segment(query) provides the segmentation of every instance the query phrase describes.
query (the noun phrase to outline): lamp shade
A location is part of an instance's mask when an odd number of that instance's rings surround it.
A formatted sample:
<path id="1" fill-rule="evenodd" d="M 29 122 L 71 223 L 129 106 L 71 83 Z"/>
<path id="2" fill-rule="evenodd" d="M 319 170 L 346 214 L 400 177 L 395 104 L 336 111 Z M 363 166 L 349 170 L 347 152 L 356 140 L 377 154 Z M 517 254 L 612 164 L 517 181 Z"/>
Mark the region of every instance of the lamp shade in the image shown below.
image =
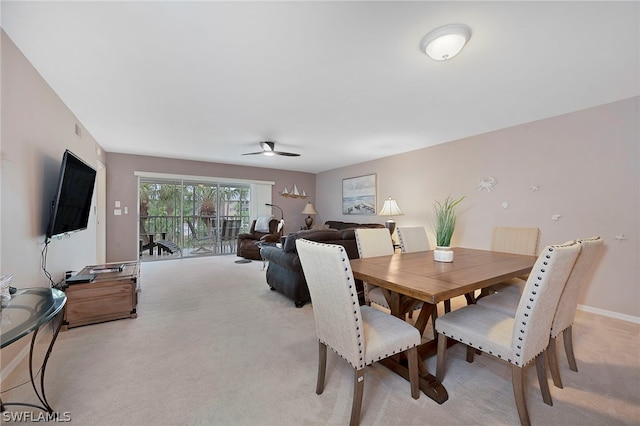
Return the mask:
<path id="1" fill-rule="evenodd" d="M 465 45 L 471 36 L 471 29 L 467 26 L 463 24 L 451 24 L 436 29 L 432 31 L 424 37 L 421 43 L 421 49 L 434 60 L 443 61 L 450 59 L 457 55 Z"/>
<path id="2" fill-rule="evenodd" d="M 399 207 L 396 201 L 390 197 L 386 200 L 385 200 L 379 215 L 384 216 L 392 216 L 403 215 L 403 213 Z"/>
<path id="3" fill-rule="evenodd" d="M 301 214 L 313 215 L 317 214 L 317 213 L 312 203 L 308 202 L 305 206 Z"/>

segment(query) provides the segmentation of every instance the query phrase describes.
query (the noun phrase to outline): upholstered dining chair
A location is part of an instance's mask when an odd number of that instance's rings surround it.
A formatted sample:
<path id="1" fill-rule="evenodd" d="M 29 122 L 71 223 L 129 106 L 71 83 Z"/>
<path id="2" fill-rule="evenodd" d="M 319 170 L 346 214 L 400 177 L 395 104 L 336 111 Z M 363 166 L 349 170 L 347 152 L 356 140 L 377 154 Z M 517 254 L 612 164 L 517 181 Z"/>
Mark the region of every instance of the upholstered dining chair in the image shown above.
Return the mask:
<path id="1" fill-rule="evenodd" d="M 397 233 L 402 253 L 410 253 L 431 250 L 427 235 L 424 227 L 418 226 L 413 226 L 409 227 L 399 227 L 395 229 Z M 434 337 L 436 336 L 435 329 L 435 320 L 437 317 L 437 311 L 435 308 L 432 315 L 432 318 Z M 422 307 L 422 303 L 417 303 L 414 309 L 419 309 Z M 408 313 L 409 318 L 412 318 L 413 314 L 413 309 Z"/>
<path id="2" fill-rule="evenodd" d="M 523 295 L 518 306 L 515 317 L 476 304 L 463 307 L 442 316 L 436 320 L 436 328 L 439 334 L 438 339 L 436 377 L 441 381 L 444 377 L 445 355 L 449 338 L 506 361 L 510 363 L 512 368 L 512 382 L 516 405 L 520 420 L 523 425 L 531 425 L 524 393 L 524 379 L 523 370 L 531 361 L 535 360 L 539 383 L 545 404 L 552 405 L 548 384 L 544 359 L 550 332 L 557 305 L 570 273 L 581 249 L 581 245 L 573 241 L 558 245 L 552 245 L 545 248 L 537 259 L 527 280 Z"/>
<path id="3" fill-rule="evenodd" d="M 416 227 L 398 227 L 396 230 L 401 248 L 402 253 L 408 253 L 431 250 L 427 235 L 424 227 L 414 226 Z"/>
<path id="4" fill-rule="evenodd" d="M 394 255 L 394 246 L 388 228 L 357 228 L 354 230 L 355 234 L 357 247 L 360 258 L 364 258 L 390 255 Z M 368 305 L 374 303 L 387 309 L 390 309 L 386 299 L 382 291 L 379 287 L 363 282 L 365 303 Z"/>
<path id="5" fill-rule="evenodd" d="M 547 357 L 553 381 L 556 387 L 562 388 L 563 386 L 559 370 L 556 349 L 556 338 L 562 334 L 566 356 L 571 370 L 578 371 L 573 348 L 572 329 L 578 302 L 580 288 L 584 285 L 593 270 L 597 256 L 603 246 L 603 241 L 600 236 L 576 240 L 582 247 L 581 251 L 568 279 L 559 301 L 551 327 Z M 501 291 L 477 301 L 478 305 L 499 311 L 511 316 L 515 316 L 521 296 L 518 291 Z"/>
<path id="6" fill-rule="evenodd" d="M 520 227 L 494 226 L 492 230 L 491 251 L 497 251 L 534 256 L 538 255 L 540 232 L 539 228 L 531 227 Z M 525 284 L 527 276 L 519 277 L 482 289 L 478 298 L 479 299 L 500 290 L 521 291 Z"/>
<path id="7" fill-rule="evenodd" d="M 418 359 L 417 346 L 421 341 L 420 333 L 415 327 L 395 317 L 369 306 L 360 306 L 354 279 L 347 253 L 342 246 L 311 241 L 300 238 L 296 240 L 296 246 L 304 274 L 310 291 L 319 345 L 319 360 L 316 393 L 323 393 L 326 370 L 327 347 L 331 348 L 354 368 L 354 387 L 350 425 L 359 424 L 364 385 L 364 370 L 366 366 L 385 358 L 405 352 L 408 360 L 411 394 L 414 399 L 418 399 L 420 394 L 418 378 Z M 388 229 L 381 229 L 388 234 Z"/>

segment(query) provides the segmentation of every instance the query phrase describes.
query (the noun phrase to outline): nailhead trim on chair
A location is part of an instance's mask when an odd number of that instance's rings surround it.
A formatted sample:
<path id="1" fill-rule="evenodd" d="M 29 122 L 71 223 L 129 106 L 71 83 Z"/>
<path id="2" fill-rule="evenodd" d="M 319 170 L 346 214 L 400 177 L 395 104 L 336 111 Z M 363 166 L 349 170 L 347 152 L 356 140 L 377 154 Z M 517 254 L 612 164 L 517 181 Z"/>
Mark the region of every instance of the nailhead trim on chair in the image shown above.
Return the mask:
<path id="1" fill-rule="evenodd" d="M 361 341 L 358 343 L 360 356 L 360 364 L 358 367 L 352 363 L 346 358 L 325 342 L 324 342 L 319 339 L 317 340 L 329 348 L 340 357 L 349 363 L 354 369 L 359 370 L 377 361 L 373 359 L 370 363 L 366 363 L 363 356 L 362 343 Z M 356 329 L 358 338 L 361 339 L 360 327 L 357 316 L 357 310 L 352 311 L 356 317 Z M 352 304 L 356 307 L 357 297 L 353 292 L 354 285 L 350 283 L 349 287 L 352 291 L 351 295 L 352 299 Z M 404 351 L 416 346 L 418 345 L 414 345 L 412 346 L 408 346 L 404 349 L 400 348 L 396 351 L 394 350 L 391 355 L 404 352 Z M 345 263 L 349 261 L 347 257 L 342 257 L 342 262 Z M 343 247 L 340 247 L 340 252 L 344 254 L 346 253 Z M 310 241 L 313 244 L 323 244 L 318 242 Z M 350 270 L 345 265 L 344 272 Z M 347 279 L 351 281 L 351 277 L 347 276 Z M 387 358 L 391 356 L 388 354 L 384 357 Z M 379 356 L 378 361 L 384 358 Z"/>
<path id="2" fill-rule="evenodd" d="M 465 344 L 468 346 L 482 350 L 482 348 L 474 346 L 471 342 L 465 342 L 461 339 L 451 335 L 442 332 L 440 333 L 450 338 Z M 546 272 L 546 268 L 540 268 L 540 274 L 535 278 L 539 281 L 543 280 L 543 276 Z M 521 360 L 517 359 L 515 360 L 507 359 L 507 361 L 521 367 L 523 367 Z M 527 321 L 522 321 L 522 328 L 519 330 L 522 335 L 526 333 Z M 501 355 L 498 354 L 494 355 L 492 351 L 488 351 L 489 354 L 502 359 Z M 538 295 L 536 290 L 531 290 L 531 296 Z M 532 304 L 528 304 L 525 309 L 532 310 Z M 554 252 L 553 247 L 548 247 L 548 253 Z M 530 302 L 534 302 L 536 298 L 532 297 L 528 297 Z M 544 256 L 547 260 L 551 258 L 550 253 Z M 539 288 L 540 282 L 534 283 L 534 287 Z M 518 340 L 523 342 L 523 337 L 519 335 Z M 526 311 L 523 316 L 528 317 L 530 316 Z M 541 352 L 540 352 L 528 362 L 535 359 Z M 517 358 L 521 356 L 521 353 L 516 353 Z M 546 267 L 549 263 L 545 261 L 543 263 Z M 518 345 L 517 349 L 522 349 L 522 345 Z"/>

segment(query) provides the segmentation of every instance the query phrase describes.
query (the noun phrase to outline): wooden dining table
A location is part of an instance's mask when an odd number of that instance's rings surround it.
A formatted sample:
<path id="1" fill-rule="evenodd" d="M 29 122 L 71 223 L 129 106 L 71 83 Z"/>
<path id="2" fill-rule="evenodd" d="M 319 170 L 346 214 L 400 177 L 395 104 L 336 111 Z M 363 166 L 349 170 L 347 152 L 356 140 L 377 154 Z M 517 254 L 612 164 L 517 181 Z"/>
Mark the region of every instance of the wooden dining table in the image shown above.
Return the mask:
<path id="1" fill-rule="evenodd" d="M 433 256 L 433 251 L 427 251 L 350 260 L 354 277 L 381 288 L 389 304 L 392 315 L 402 319 L 422 301 L 423 305 L 415 324 L 423 337 L 423 342 L 419 348 L 420 358 L 424 359 L 435 354 L 437 346 L 437 337 L 425 341 L 424 333 L 429 319 L 436 308 L 437 303 L 459 296 L 466 295 L 468 303 L 474 303 L 473 291 L 517 277 L 528 274 L 538 257 L 501 252 L 455 247 L 453 262 L 435 262 Z M 419 363 L 420 373 L 420 388 L 430 398 L 441 404 L 448 399 L 446 389 L 435 377 L 428 372 L 423 360 Z M 396 356 L 380 362 L 408 380 L 409 376 L 406 360 Z"/>

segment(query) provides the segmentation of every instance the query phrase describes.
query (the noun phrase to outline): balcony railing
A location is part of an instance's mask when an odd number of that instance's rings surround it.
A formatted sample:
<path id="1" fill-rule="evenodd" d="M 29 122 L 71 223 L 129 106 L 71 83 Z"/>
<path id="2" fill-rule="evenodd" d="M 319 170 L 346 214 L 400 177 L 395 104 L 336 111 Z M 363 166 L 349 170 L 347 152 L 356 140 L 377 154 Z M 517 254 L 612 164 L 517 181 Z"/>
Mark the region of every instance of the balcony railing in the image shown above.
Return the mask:
<path id="1" fill-rule="evenodd" d="M 175 216 L 162 215 L 158 216 L 140 216 L 140 231 L 141 240 L 144 240 L 143 236 L 153 236 L 153 240 L 165 239 L 173 242 L 177 244 L 183 249 L 190 249 L 200 247 L 201 245 L 198 238 L 202 239 L 203 236 L 211 235 L 213 240 L 217 239 L 217 236 L 221 235 L 220 227 L 222 226 L 224 219 L 232 219 L 240 220 L 240 227 L 237 233 L 248 232 L 249 226 L 249 218 L 237 216 L 203 216 L 199 215 L 189 216 Z"/>

